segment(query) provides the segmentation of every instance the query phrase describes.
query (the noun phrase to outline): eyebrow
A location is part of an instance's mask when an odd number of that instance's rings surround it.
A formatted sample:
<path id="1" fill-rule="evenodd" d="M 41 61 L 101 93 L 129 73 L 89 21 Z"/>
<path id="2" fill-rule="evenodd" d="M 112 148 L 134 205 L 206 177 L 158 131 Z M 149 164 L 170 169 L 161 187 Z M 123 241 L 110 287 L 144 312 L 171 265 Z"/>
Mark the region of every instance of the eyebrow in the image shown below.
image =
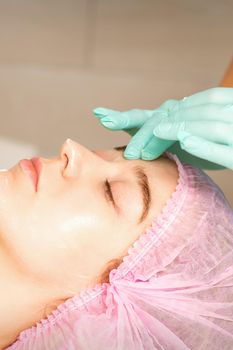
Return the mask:
<path id="1" fill-rule="evenodd" d="M 151 192 L 147 175 L 146 174 L 143 167 L 139 166 L 134 166 L 133 168 L 133 172 L 137 180 L 138 185 L 140 189 L 143 201 L 143 208 L 142 213 L 138 221 L 138 224 L 142 223 L 146 218 L 150 209 L 151 205 Z M 124 151 L 126 147 L 127 146 L 121 146 L 119 147 L 114 147 L 115 150 L 120 151 Z"/>

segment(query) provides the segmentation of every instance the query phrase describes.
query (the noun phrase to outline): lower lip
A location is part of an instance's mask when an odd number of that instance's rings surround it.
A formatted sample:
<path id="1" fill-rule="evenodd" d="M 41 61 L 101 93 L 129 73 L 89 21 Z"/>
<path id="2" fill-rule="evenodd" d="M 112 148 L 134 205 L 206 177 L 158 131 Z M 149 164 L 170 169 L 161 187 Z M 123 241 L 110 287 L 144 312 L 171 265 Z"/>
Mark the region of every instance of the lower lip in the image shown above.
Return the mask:
<path id="1" fill-rule="evenodd" d="M 31 160 L 24 159 L 19 162 L 19 164 L 20 166 L 26 175 L 28 175 L 32 182 L 36 191 L 37 191 L 37 180 L 38 178 L 36 170 Z"/>

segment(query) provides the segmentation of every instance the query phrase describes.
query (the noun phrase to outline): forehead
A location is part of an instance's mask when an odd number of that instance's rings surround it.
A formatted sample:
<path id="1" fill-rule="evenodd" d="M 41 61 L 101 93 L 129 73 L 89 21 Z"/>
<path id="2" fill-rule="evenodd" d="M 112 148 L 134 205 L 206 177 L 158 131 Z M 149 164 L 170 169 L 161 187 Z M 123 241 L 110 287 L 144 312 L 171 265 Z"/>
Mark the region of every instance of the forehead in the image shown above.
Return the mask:
<path id="1" fill-rule="evenodd" d="M 109 161 L 122 161 L 126 160 L 123 155 L 124 150 L 126 146 L 123 146 L 120 150 L 120 148 L 117 150 L 113 148 L 111 149 L 98 149 L 94 151 L 94 153 L 106 160 Z"/>
<path id="2" fill-rule="evenodd" d="M 154 172 L 156 169 L 159 173 L 160 172 L 164 173 L 165 170 L 169 168 L 177 168 L 176 163 L 171 160 L 164 154 L 160 156 L 156 159 L 151 161 L 139 159 L 135 160 L 129 160 L 125 158 L 123 154 L 126 147 L 127 146 L 121 146 L 111 149 L 101 149 L 95 150 L 95 153 L 101 157 L 108 161 L 117 162 L 124 162 L 125 164 L 140 165 L 149 170 L 150 169 Z"/>
<path id="3" fill-rule="evenodd" d="M 164 175 L 165 177 L 169 176 L 173 177 L 177 177 L 178 173 L 176 163 L 170 159 L 164 154 L 156 159 L 151 161 L 139 159 L 135 160 L 129 160 L 125 158 L 123 154 L 126 146 L 115 147 L 118 149 L 100 149 L 93 151 L 98 155 L 104 159 L 111 162 L 120 162 L 126 166 L 135 165 L 139 165 L 143 166 L 146 171 L 152 172 L 153 175 L 157 177 Z"/>

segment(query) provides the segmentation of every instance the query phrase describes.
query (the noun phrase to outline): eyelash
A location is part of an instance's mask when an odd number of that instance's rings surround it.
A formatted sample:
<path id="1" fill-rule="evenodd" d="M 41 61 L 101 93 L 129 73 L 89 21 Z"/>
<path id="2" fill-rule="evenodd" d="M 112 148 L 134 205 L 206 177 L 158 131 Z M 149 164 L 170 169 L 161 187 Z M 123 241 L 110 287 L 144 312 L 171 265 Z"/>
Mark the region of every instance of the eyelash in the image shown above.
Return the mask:
<path id="1" fill-rule="evenodd" d="M 113 204 L 115 207 L 115 203 L 114 198 L 112 192 L 111 186 L 107 178 L 105 181 L 105 193 L 107 194 L 108 198 Z"/>

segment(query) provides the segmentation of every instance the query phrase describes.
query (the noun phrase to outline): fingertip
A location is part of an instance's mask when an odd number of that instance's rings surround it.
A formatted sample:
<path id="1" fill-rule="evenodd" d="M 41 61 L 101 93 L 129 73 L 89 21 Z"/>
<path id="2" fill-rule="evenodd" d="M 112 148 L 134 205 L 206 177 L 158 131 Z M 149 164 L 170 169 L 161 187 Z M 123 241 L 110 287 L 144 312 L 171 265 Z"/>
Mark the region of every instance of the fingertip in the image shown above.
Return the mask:
<path id="1" fill-rule="evenodd" d="M 134 151 L 130 150 L 125 150 L 123 154 L 126 159 L 139 159 L 139 157 Z"/>
<path id="2" fill-rule="evenodd" d="M 113 111 L 113 110 L 102 107 L 98 107 L 94 109 L 93 108 L 93 112 L 96 117 L 102 117 L 107 116 L 110 114 L 108 113 L 114 112 L 116 111 Z"/>
<path id="3" fill-rule="evenodd" d="M 169 137 L 172 131 L 172 123 L 170 122 L 161 121 L 153 130 L 153 134 L 157 137 L 162 138 L 169 139 Z"/>
<path id="4" fill-rule="evenodd" d="M 101 118 L 105 116 L 107 116 L 107 114 L 103 114 L 102 112 L 97 109 L 93 109 L 95 110 L 92 110 L 95 117 L 100 118 Z"/>
<path id="5" fill-rule="evenodd" d="M 154 129 L 153 132 L 153 134 L 157 137 L 159 137 L 159 130 L 158 129 Z"/>
<path id="6" fill-rule="evenodd" d="M 180 142 L 180 146 L 182 150 L 186 150 L 185 147 L 185 146 L 183 142 Z"/>
<path id="7" fill-rule="evenodd" d="M 177 135 L 177 138 L 180 139 L 178 140 L 182 142 L 187 138 L 191 136 L 191 134 L 183 130 L 180 130 Z"/>
<path id="8" fill-rule="evenodd" d="M 157 158 L 158 157 L 157 155 L 153 153 L 153 154 L 149 152 L 145 151 L 142 150 L 141 154 L 141 158 L 144 160 L 153 160 Z"/>
<path id="9" fill-rule="evenodd" d="M 141 157 L 141 159 L 147 161 L 151 161 L 155 159 L 157 159 L 152 155 L 145 155 Z"/>
<path id="10" fill-rule="evenodd" d="M 162 136 L 162 134 L 159 130 L 155 129 L 157 130 L 153 130 L 153 135 L 158 138 L 162 139 L 166 139 L 166 136 L 165 138 L 163 134 Z"/>
<path id="11" fill-rule="evenodd" d="M 108 119 L 110 118 L 105 117 L 100 120 L 100 121 L 103 126 L 109 128 L 115 128 L 116 126 L 113 120 Z"/>
<path id="12" fill-rule="evenodd" d="M 181 148 L 186 150 L 188 149 L 192 150 L 196 149 L 201 145 L 199 144 L 203 141 L 200 138 L 193 136 L 192 136 L 184 138 L 182 141 L 180 141 Z"/>

